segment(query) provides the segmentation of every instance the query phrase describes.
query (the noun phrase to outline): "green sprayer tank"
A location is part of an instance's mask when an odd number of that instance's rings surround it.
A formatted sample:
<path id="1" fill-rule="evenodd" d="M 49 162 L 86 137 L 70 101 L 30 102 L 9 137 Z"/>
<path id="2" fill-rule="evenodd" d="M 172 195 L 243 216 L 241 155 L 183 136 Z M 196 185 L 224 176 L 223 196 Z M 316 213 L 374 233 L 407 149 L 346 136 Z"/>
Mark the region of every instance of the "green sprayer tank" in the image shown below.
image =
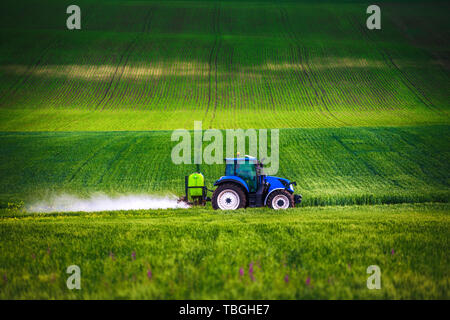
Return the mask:
<path id="1" fill-rule="evenodd" d="M 188 176 L 188 192 L 190 197 L 202 197 L 203 195 L 203 189 L 205 185 L 204 182 L 204 176 L 200 173 L 193 173 Z"/>

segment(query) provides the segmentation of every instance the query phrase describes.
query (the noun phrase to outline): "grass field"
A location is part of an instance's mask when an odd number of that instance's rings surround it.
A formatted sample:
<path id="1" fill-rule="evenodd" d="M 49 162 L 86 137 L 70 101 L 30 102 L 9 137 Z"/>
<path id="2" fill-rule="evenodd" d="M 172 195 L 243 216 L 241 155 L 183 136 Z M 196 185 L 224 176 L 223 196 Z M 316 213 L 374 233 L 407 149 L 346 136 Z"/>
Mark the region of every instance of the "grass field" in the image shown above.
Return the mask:
<path id="1" fill-rule="evenodd" d="M 449 236 L 450 224 L 448 204 L 424 204 L 418 205 L 363 206 L 296 209 L 280 214 L 269 210 L 255 209 L 233 213 L 219 213 L 208 210 L 183 210 L 54 214 L 33 215 L 2 211 L 0 217 L 0 298 L 74 298 L 219 299 L 427 299 L 432 298 L 449 299 Z M 73 263 L 81 267 L 81 290 L 68 290 L 66 268 Z M 368 276 L 366 270 L 369 265 L 378 265 L 381 270 L 381 290 L 367 290 L 366 283 Z M 21 243 L 21 250 L 16 250 L 17 243 Z"/>
<path id="2" fill-rule="evenodd" d="M 77 2 L 82 9 L 82 30 L 66 31 L 64 10 L 71 1 L 8 1 L 2 1 L 0 30 L 3 41 L 0 47 L 0 131 L 149 130 L 172 129 L 190 126 L 194 120 L 203 120 L 209 128 L 272 128 L 417 125 L 448 124 L 449 99 L 448 50 L 448 6 L 447 2 L 383 3 L 383 28 L 370 33 L 365 27 L 367 3 L 312 3 L 308 1 L 278 2 L 144 1 Z"/>
<path id="3" fill-rule="evenodd" d="M 449 240 L 450 152 L 449 3 L 445 1 L 378 1 L 382 11 L 382 30 L 367 30 L 366 25 L 368 1 L 106 1 L 80 0 L 82 30 L 66 30 L 66 7 L 74 2 L 67 0 L 5 0 L 0 3 L 0 217 L 0 299 L 46 298 L 239 299 L 449 299 Z M 260 128 L 280 129 L 280 168 L 277 175 L 297 182 L 296 192 L 303 194 L 303 206 L 279 214 L 266 209 L 250 209 L 233 213 L 215 212 L 207 208 L 156 210 L 33 214 L 33 204 L 63 194 L 84 198 L 100 193 L 113 197 L 124 195 L 183 195 L 184 176 L 196 170 L 194 165 L 174 165 L 171 160 L 171 132 L 175 129 L 193 130 L 194 121 L 202 121 L 203 129 Z M 65 285 L 67 265 L 78 264 L 82 270 L 82 291 L 69 291 Z M 382 270 L 382 290 L 367 290 L 367 266 L 377 264 Z M 202 165 L 209 189 L 224 170 L 223 165 Z"/>

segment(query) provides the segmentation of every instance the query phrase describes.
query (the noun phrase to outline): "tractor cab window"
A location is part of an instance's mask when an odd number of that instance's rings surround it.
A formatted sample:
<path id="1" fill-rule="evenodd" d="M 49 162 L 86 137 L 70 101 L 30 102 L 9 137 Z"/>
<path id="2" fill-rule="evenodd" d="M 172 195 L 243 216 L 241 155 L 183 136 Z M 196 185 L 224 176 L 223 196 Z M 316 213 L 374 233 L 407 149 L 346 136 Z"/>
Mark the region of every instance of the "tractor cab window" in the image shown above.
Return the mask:
<path id="1" fill-rule="evenodd" d="M 239 160 L 235 161 L 228 161 L 226 164 L 226 170 L 225 175 L 229 175 L 231 176 L 235 175 L 243 179 L 247 184 L 249 188 L 250 192 L 255 192 L 257 188 L 257 179 L 256 164 L 254 161 L 244 160 Z"/>
<path id="2" fill-rule="evenodd" d="M 239 160 L 236 169 L 236 174 L 246 182 L 249 188 L 250 192 L 255 192 L 257 188 L 256 185 L 256 167 L 254 163 L 245 162 L 239 163 Z"/>
<path id="3" fill-rule="evenodd" d="M 227 162 L 226 164 L 225 175 L 228 176 L 234 176 L 235 174 L 234 167 L 235 169 L 234 162 Z"/>

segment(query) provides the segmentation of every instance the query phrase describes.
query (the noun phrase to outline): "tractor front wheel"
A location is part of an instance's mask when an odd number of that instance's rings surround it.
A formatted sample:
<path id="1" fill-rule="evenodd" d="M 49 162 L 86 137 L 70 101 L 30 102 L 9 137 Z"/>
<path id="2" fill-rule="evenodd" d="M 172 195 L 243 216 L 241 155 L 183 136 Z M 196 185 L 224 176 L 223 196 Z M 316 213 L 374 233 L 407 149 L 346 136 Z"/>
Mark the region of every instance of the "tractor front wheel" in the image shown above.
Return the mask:
<path id="1" fill-rule="evenodd" d="M 292 194 L 285 190 L 277 190 L 272 192 L 269 196 L 267 200 L 267 203 L 270 208 L 277 210 L 291 208 L 295 206 L 294 201 L 294 199 Z"/>
<path id="2" fill-rule="evenodd" d="M 217 188 L 214 192 L 212 196 L 212 206 L 215 210 L 219 209 L 224 210 L 235 210 L 241 208 L 245 208 L 246 204 L 246 195 L 242 188 L 236 184 L 230 183 L 224 183 Z"/>

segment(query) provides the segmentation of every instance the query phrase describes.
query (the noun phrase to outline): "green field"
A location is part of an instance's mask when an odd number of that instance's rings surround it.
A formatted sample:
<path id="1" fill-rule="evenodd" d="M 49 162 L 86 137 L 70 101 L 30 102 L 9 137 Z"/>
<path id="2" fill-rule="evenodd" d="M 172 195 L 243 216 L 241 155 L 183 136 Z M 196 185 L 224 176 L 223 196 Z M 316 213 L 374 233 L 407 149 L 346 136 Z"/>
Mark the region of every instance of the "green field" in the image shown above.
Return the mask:
<path id="1" fill-rule="evenodd" d="M 77 0 L 82 12 L 82 30 L 66 30 L 66 7 L 74 2 L 67 0 L 5 0 L 0 3 L 0 251 L 0 299 L 47 298 L 232 299 L 449 299 L 450 191 L 450 150 L 449 3 L 445 1 L 377 1 L 382 11 L 382 30 L 366 29 L 368 1 L 177 1 Z M 196 165 L 176 165 L 171 161 L 172 130 L 181 128 L 193 131 L 194 121 L 202 121 L 203 129 L 261 128 L 280 129 L 280 167 L 277 175 L 297 182 L 296 193 L 303 194 L 303 205 L 279 214 L 266 209 L 248 209 L 233 213 L 214 212 L 210 208 L 124 211 L 32 213 L 35 204 L 64 194 L 84 199 L 99 194 L 110 196 L 141 195 L 178 197 L 184 193 L 184 176 L 194 171 Z M 66 267 L 77 263 L 82 269 L 82 290 L 77 292 L 66 289 Z M 382 290 L 368 290 L 366 267 L 379 264 L 382 272 Z M 222 164 L 201 165 L 209 188 L 225 172 Z M 253 263 L 254 273 L 250 277 L 249 265 Z"/>
<path id="2" fill-rule="evenodd" d="M 71 298 L 108 299 L 115 298 L 156 299 L 387 299 L 449 299 L 449 233 L 450 224 L 448 204 L 363 206 L 296 209 L 280 214 L 267 209 L 250 209 L 246 212 L 219 213 L 208 210 L 183 210 L 52 214 L 38 215 L 1 213 L 0 224 L 0 298 Z M 66 289 L 66 268 L 73 263 L 81 267 L 81 291 Z M 381 272 L 381 290 L 367 290 L 368 265 L 379 265 Z M 17 250 L 17 243 L 21 243 L 21 250 Z"/>
<path id="3" fill-rule="evenodd" d="M 296 190 L 304 196 L 303 205 L 337 205 L 430 202 L 448 202 L 450 194 L 450 152 L 448 145 L 450 135 L 449 126 L 432 127 L 285 129 L 280 130 L 280 169 L 277 175 L 289 178 L 298 183 Z M 171 131 L 146 132 L 1 133 L 0 162 L 0 196 L 4 207 L 11 200 L 28 202 L 45 198 L 60 193 L 74 194 L 84 196 L 97 192 L 113 195 L 140 193 L 182 195 L 184 191 L 184 176 L 196 170 L 194 165 L 175 165 L 171 159 L 171 149 L 178 142 L 171 142 Z M 209 188 L 213 188 L 213 181 L 224 174 L 224 164 L 201 165 Z"/>
<path id="4" fill-rule="evenodd" d="M 203 120 L 209 128 L 272 128 L 417 125 L 448 124 L 449 99 L 448 48 L 448 6 L 447 2 L 383 3 L 383 25 L 381 30 L 369 32 L 365 27 L 367 3 L 312 3 L 308 1 L 281 2 L 143 1 L 78 1 L 82 11 L 82 30 L 66 31 L 64 11 L 70 1 L 11 1 L 2 1 L 0 31 L 3 40 L 0 49 L 0 130 L 7 131 L 149 130 L 172 129 L 191 126 L 194 120 Z"/>

